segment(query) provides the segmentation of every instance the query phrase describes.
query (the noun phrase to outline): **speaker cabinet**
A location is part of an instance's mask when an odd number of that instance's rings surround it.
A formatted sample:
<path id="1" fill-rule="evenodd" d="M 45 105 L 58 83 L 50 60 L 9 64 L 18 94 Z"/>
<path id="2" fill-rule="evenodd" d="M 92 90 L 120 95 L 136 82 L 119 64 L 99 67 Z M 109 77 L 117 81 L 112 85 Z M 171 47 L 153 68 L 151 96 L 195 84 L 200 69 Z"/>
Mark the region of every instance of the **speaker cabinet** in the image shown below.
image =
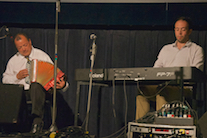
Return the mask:
<path id="1" fill-rule="evenodd" d="M 21 121 L 23 118 L 24 111 L 26 107 L 26 101 L 24 93 L 24 89 L 23 85 L 5 84 L 0 84 L 0 123 L 9 124 L 16 124 L 20 122 L 21 124 Z"/>

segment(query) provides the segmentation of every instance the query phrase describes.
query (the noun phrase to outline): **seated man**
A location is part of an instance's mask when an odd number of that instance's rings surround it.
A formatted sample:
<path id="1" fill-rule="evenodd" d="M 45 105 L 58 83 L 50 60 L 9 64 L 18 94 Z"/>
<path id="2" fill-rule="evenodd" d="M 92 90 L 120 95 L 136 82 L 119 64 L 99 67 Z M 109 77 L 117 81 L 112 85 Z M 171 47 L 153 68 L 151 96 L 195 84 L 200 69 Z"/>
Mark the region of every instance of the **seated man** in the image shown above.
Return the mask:
<path id="1" fill-rule="evenodd" d="M 44 106 L 45 102 L 46 94 L 48 94 L 41 84 L 37 83 L 31 83 L 27 81 L 26 80 L 27 76 L 29 76 L 28 70 L 26 68 L 27 61 L 35 59 L 51 63 L 53 64 L 52 60 L 51 59 L 46 53 L 39 49 L 33 47 L 32 44 L 31 40 L 26 34 L 22 33 L 18 33 L 14 38 L 14 42 L 16 47 L 18 51 L 15 55 L 10 58 L 7 65 L 6 70 L 3 74 L 3 78 L 2 81 L 3 83 L 12 84 L 23 84 L 27 100 L 31 100 L 32 102 L 32 108 L 33 122 L 32 126 L 31 133 L 39 133 L 42 131 L 43 125 Z M 57 80 L 56 88 L 59 89 L 63 89 L 61 90 L 66 91 L 69 85 L 65 80 L 63 76 L 62 78 L 58 79 Z"/>
<path id="2" fill-rule="evenodd" d="M 154 65 L 154 67 L 179 67 L 190 66 L 195 67 L 203 71 L 204 61 L 204 53 L 202 47 L 192 42 L 189 38 L 190 35 L 192 31 L 192 24 L 190 19 L 185 17 L 180 17 L 175 23 L 174 29 L 175 35 L 177 40 L 173 43 L 167 45 L 162 48 Z M 165 88 L 162 92 L 154 97 L 153 96 L 154 100 L 156 97 L 156 110 L 157 110 L 161 109 L 162 105 L 174 100 L 181 100 L 181 95 L 178 87 L 168 86 L 170 87 Z M 136 120 L 137 120 L 145 115 L 150 110 L 149 99 L 140 94 L 136 97 Z M 152 86 L 148 87 L 148 86 L 142 89 L 142 91 L 147 93 L 149 93 L 145 95 L 151 95 L 155 94 L 158 90 L 157 86 Z"/>

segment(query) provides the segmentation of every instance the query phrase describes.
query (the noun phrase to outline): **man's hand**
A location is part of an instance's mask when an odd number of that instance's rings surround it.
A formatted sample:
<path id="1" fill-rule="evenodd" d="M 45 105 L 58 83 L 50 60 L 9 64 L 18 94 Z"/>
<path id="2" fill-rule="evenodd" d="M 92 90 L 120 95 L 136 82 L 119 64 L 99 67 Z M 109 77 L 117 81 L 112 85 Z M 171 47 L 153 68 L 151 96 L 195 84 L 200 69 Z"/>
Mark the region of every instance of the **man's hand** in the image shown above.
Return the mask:
<path id="1" fill-rule="evenodd" d="M 65 83 L 64 77 L 63 77 L 59 79 L 57 77 L 56 84 L 56 89 L 62 89 L 65 85 L 66 81 Z"/>
<path id="2" fill-rule="evenodd" d="M 18 74 L 16 75 L 17 79 L 21 80 L 22 79 L 28 76 L 29 76 L 28 71 L 27 69 L 22 69 L 24 70 L 20 70 Z"/>

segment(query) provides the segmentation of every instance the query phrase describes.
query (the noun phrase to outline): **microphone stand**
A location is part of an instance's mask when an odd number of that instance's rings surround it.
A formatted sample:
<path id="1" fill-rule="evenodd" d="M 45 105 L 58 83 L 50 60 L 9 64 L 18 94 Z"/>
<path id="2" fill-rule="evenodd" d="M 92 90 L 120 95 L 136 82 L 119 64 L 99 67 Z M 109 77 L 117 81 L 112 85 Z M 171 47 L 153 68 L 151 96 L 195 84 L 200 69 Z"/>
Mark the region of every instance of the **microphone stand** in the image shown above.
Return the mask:
<path id="1" fill-rule="evenodd" d="M 86 120 L 85 131 L 88 131 L 88 123 L 89 119 L 90 105 L 91 97 L 92 83 L 93 66 L 94 64 L 96 52 L 96 45 L 95 43 L 96 37 L 93 33 L 90 37 L 90 39 L 93 39 L 92 49 L 89 51 L 92 52 L 91 56 L 91 60 L 90 75 L 89 73 L 90 77 L 89 87 L 88 100 L 87 109 Z"/>
<path id="2" fill-rule="evenodd" d="M 57 77 L 56 79 L 57 73 L 57 58 L 58 42 L 58 12 L 60 12 L 60 0 L 57 0 L 56 3 L 56 18 L 55 33 L 55 55 L 54 70 L 54 82 L 53 97 L 53 104 L 52 119 L 52 123 L 49 129 L 50 132 L 54 132 L 58 130 L 58 129 L 55 123 L 56 117 L 56 87 Z"/>

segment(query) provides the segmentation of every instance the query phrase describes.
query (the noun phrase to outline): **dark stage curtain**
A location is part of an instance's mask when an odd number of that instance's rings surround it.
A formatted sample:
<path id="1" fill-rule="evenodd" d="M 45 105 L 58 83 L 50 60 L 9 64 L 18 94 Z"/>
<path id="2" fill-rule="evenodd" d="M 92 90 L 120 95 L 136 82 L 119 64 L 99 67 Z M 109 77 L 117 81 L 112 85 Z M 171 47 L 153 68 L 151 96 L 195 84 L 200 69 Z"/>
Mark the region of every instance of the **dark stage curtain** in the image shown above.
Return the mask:
<path id="1" fill-rule="evenodd" d="M 97 55 L 96 55 L 94 68 L 117 68 L 140 67 L 152 67 L 160 50 L 163 45 L 174 42 L 175 39 L 173 30 L 117 30 L 69 29 L 59 29 L 58 56 L 58 67 L 67 74 L 70 87 L 68 91 L 64 93 L 60 92 L 67 104 L 69 111 L 65 108 L 60 110 L 61 111 L 59 119 L 57 119 L 57 124 L 59 124 L 59 128 L 67 126 L 73 125 L 74 119 L 76 96 L 77 83 L 75 80 L 75 70 L 78 68 L 90 68 L 90 51 L 92 42 L 89 38 L 90 34 L 94 33 L 98 36 L 96 41 L 97 49 Z M 113 95 L 113 87 L 105 87 L 93 86 L 92 92 L 91 105 L 89 124 L 89 133 L 98 137 L 108 136 L 122 128 L 126 122 L 134 121 L 135 115 L 135 103 L 137 92 L 136 86 L 128 85 L 126 87 L 126 92 L 128 104 L 127 118 L 125 119 L 126 106 L 124 89 L 123 85 L 117 85 L 115 88 L 115 97 L 114 95 L 115 103 L 114 108 L 116 112 L 116 117 L 114 116 L 113 111 L 112 97 Z M 55 46 L 54 42 L 55 38 L 55 29 L 33 28 L 10 28 L 10 32 L 14 35 L 19 32 L 25 32 L 30 36 L 34 47 L 42 49 L 49 54 L 54 62 L 54 52 Z M 11 38 L 7 37 L 8 38 L 0 40 L 0 62 L 1 68 L 0 67 L 1 78 L 9 58 L 17 52 Z M 79 125 L 83 124 L 86 114 L 87 101 L 88 91 L 88 86 L 81 86 L 80 97 L 80 108 Z M 206 56 L 207 35 L 207 31 L 194 30 L 191 36 L 191 40 L 202 46 Z M 205 83 L 198 85 L 197 98 L 204 101 L 206 100 L 205 87 Z M 206 112 L 206 103 L 204 102 L 198 109 L 199 116 Z M 4 35 L 2 31 L 0 35 Z M 70 111 L 70 113 L 66 112 Z M 206 66 L 205 71 L 206 73 Z"/>

